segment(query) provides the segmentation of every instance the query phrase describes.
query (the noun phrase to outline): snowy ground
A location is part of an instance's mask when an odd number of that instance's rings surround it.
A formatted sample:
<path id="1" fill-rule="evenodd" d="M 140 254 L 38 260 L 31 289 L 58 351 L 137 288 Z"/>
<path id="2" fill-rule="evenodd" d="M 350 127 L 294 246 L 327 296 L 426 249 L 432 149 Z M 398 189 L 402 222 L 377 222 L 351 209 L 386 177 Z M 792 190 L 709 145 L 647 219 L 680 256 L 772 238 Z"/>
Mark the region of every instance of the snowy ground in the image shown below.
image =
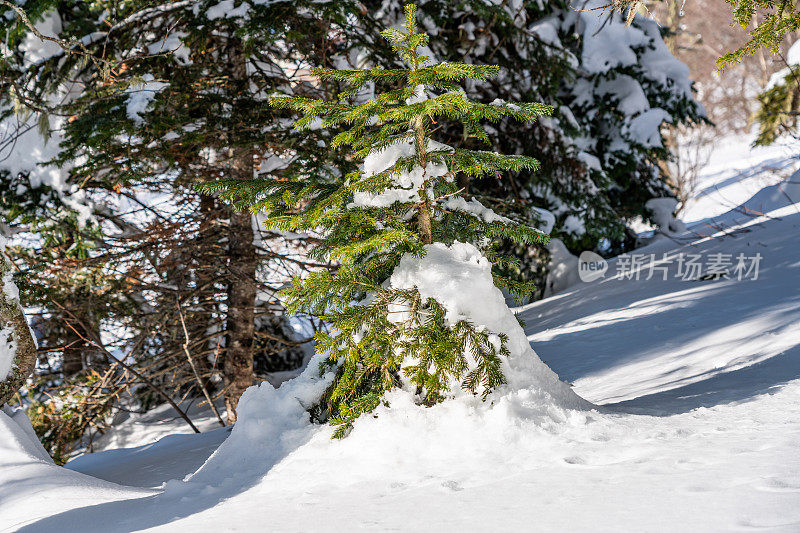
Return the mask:
<path id="1" fill-rule="evenodd" d="M 420 410 L 401 395 L 392 398 L 392 408 L 360 421 L 348 439 L 330 441 L 330 429 L 269 413 L 301 413 L 306 389 L 258 390 L 251 394 L 249 423 L 240 425 L 202 468 L 185 482 L 171 481 L 195 470 L 228 434 L 224 429 L 195 435 L 177 435 L 134 449 L 106 451 L 75 460 L 65 469 L 48 464 L 34 447 L 20 417 L 0 416 L 0 459 L 0 531 L 262 530 L 289 531 L 390 530 L 688 531 L 800 531 L 800 246 L 800 176 L 787 177 L 797 164 L 790 151 L 749 151 L 740 143 L 721 145 L 702 177 L 698 193 L 685 209 L 690 231 L 675 239 L 662 239 L 637 252 L 669 261 L 666 282 L 659 271 L 648 281 L 648 262 L 642 263 L 637 279 L 611 279 L 621 263 L 611 260 L 607 277 L 519 309 L 531 342 L 541 358 L 584 397 L 600 406 L 592 412 L 542 407 L 535 397 L 508 393 L 489 407 L 463 401 Z M 705 261 L 714 253 L 761 255 L 758 279 L 718 279 L 694 273 L 683 280 L 675 277 L 679 254 L 699 254 Z M 137 445 L 128 435 L 115 445 Z"/>

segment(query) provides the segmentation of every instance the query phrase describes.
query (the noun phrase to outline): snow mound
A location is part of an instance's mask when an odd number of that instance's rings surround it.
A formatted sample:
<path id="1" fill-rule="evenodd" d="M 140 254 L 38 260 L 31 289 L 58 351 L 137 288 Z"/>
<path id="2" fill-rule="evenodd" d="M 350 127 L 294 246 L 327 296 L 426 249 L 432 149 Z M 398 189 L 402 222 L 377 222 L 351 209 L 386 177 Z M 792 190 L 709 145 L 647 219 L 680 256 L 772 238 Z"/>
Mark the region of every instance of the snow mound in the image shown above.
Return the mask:
<path id="1" fill-rule="evenodd" d="M 229 437 L 198 471 L 187 479 L 187 484 L 177 481 L 166 483 L 166 495 L 183 494 L 191 485 L 211 486 L 216 488 L 205 491 L 235 490 L 248 480 L 258 479 L 290 452 L 306 443 L 321 426 L 312 424 L 307 409 L 317 401 L 334 376 L 330 372 L 321 376 L 319 368 L 324 359 L 324 355 L 316 354 L 300 376 L 284 383 L 277 389 L 266 383 L 247 389 L 240 400 L 238 407 L 238 419 Z"/>
<path id="2" fill-rule="evenodd" d="M 395 270 L 389 281 L 391 288 L 407 289 L 416 287 L 423 299 L 433 298 L 446 309 L 446 321 L 452 326 L 460 320 L 468 320 L 480 330 L 507 335 L 510 355 L 504 367 L 509 390 L 532 390 L 546 403 L 550 402 L 565 407 L 582 407 L 586 406 L 538 357 L 531 347 L 519 322 L 507 306 L 502 292 L 494 285 L 490 263 L 474 245 L 456 241 L 450 247 L 440 242 L 425 246 L 426 253 L 423 257 L 405 256 Z"/>
<path id="3" fill-rule="evenodd" d="M 645 207 L 652 212 L 652 219 L 662 233 L 666 235 L 676 235 L 684 232 L 686 228 L 682 221 L 676 219 L 673 214 L 676 210 L 678 203 L 677 199 L 665 197 L 663 198 L 654 198 L 649 200 L 645 203 Z"/>
<path id="4" fill-rule="evenodd" d="M 198 472 L 183 482 L 167 482 L 166 495 L 182 496 L 198 483 L 219 497 L 245 484 L 256 483 L 264 476 L 301 462 L 304 468 L 326 464 L 326 479 L 336 479 L 329 470 L 331 463 L 342 469 L 342 478 L 352 480 L 375 475 L 375 469 L 393 469 L 394 459 L 401 455 L 411 457 L 417 466 L 408 475 L 420 477 L 425 469 L 435 469 L 454 441 L 473 442 L 475 447 L 465 451 L 464 460 L 475 460 L 498 443 L 485 439 L 486 427 L 492 427 L 501 435 L 524 428 L 561 422 L 573 416 L 571 409 L 587 409 L 593 406 L 579 397 L 541 361 L 531 347 L 521 326 L 507 306 L 500 290 L 494 285 L 489 261 L 471 244 L 456 242 L 450 246 L 439 243 L 426 246 L 425 257 L 403 257 L 389 281 L 392 288 L 417 288 L 423 298 L 435 298 L 447 310 L 446 319 L 451 325 L 464 318 L 488 331 L 507 334 L 510 355 L 503 369 L 509 383 L 493 392 L 485 402 L 478 396 L 456 391 L 457 396 L 429 409 L 417 405 L 414 394 L 400 388 L 386 395 L 387 402 L 372 414 L 359 418 L 352 433 L 341 441 L 331 441 L 332 427 L 311 423 L 307 410 L 318 399 L 333 377 L 331 373 L 319 376 L 319 367 L 324 357 L 317 353 L 302 375 L 274 389 L 267 384 L 247 389 L 239 404 L 239 419 L 230 436 Z M 370 467 L 353 470 L 353 465 L 366 461 L 375 461 Z M 359 457 L 366 449 L 372 450 L 366 459 Z"/>
<path id="5" fill-rule="evenodd" d="M 16 410 L 6 407 L 0 407 L 0 455 L 5 463 L 12 459 L 16 462 L 37 461 L 52 464 L 52 460 L 40 443 L 24 411 Z"/>
<path id="6" fill-rule="evenodd" d="M 544 293 L 545 298 L 561 292 L 574 285 L 578 284 L 580 280 L 578 268 L 579 258 L 571 253 L 560 239 L 552 239 L 547 247 L 550 254 L 550 260 L 548 266 L 548 273 Z"/>

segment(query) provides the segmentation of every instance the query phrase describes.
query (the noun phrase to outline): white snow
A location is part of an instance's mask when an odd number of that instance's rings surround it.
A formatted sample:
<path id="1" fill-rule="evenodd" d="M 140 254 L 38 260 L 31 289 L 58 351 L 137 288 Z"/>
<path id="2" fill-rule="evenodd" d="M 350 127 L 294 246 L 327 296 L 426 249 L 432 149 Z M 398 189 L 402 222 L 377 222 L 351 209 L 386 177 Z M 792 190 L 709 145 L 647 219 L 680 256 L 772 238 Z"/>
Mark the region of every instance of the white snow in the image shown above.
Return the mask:
<path id="1" fill-rule="evenodd" d="M 491 209 L 484 206 L 477 200 L 472 199 L 468 201 L 459 196 L 449 198 L 441 204 L 445 209 L 455 210 L 470 213 L 488 223 L 497 222 L 502 222 L 508 224 L 514 224 L 511 220 L 498 214 Z"/>
<path id="2" fill-rule="evenodd" d="M 634 115 L 646 111 L 650 107 L 644 91 L 638 81 L 627 75 L 620 75 L 614 78 L 601 81 L 594 91 L 597 96 L 613 95 L 618 101 L 617 107 L 619 111 L 626 115 Z"/>
<path id="3" fill-rule="evenodd" d="M 575 7 L 584 25 L 583 36 L 584 42 L 582 64 L 588 71 L 595 73 L 602 73 L 619 66 L 629 66 L 635 64 L 637 60 L 636 54 L 631 47 L 643 45 L 647 40 L 645 33 L 634 27 L 627 27 L 617 14 L 608 21 L 609 16 L 602 16 L 602 11 L 605 5 L 602 0 L 587 0 Z M 604 35 L 602 39 L 595 38 L 602 31 Z"/>
<path id="4" fill-rule="evenodd" d="M 317 357 L 303 375 L 275 389 L 266 384 L 248 389 L 240 405 L 240 421 L 222 445 L 197 472 L 155 491 L 116 485 L 51 465 L 19 421 L 0 413 L 0 529 L 32 531 L 230 530 L 323 531 L 357 530 L 732 531 L 755 529 L 790 532 L 800 529 L 800 307 L 796 285 L 800 275 L 800 250 L 795 243 L 800 221 L 800 179 L 796 175 L 768 185 L 735 205 L 719 205 L 674 239 L 663 239 L 635 252 L 674 259 L 678 254 L 759 253 L 763 256 L 759 280 L 622 279 L 613 275 L 620 259 L 610 261 L 607 277 L 588 283 L 578 282 L 565 292 L 518 309 L 526 325 L 524 334 L 492 285 L 486 262 L 471 245 L 430 245 L 424 258 L 406 258 L 392 284 L 415 287 L 446 302 L 450 321 L 464 316 L 493 329 L 512 331 L 511 383 L 485 401 L 467 395 L 426 409 L 414 404 L 412 395 L 400 389 L 387 397 L 390 405 L 358 420 L 349 437 L 332 442 L 330 427 L 311 424 L 305 410 L 331 379 L 317 376 Z M 190 440 L 197 441 L 198 457 L 207 454 L 215 433 L 122 453 L 106 452 L 83 458 L 83 468 L 112 480 L 114 471 L 130 472 L 133 464 L 167 470 L 167 463 L 192 455 Z M 582 396 L 603 407 L 570 408 L 546 393 L 554 383 L 540 378 L 549 372 L 527 343 L 531 341 L 540 357 Z M 704 173 L 700 191 L 714 183 L 733 193 L 737 179 L 712 166 Z M 737 176 L 746 192 L 757 179 L 739 169 Z M 752 172 L 770 175 L 779 164 L 773 157 L 772 166 L 752 165 Z M 728 154 L 728 167 L 745 166 Z M 700 201 L 687 208 L 699 218 Z M 698 199 L 710 206 L 708 194 Z"/>
<path id="5" fill-rule="evenodd" d="M 251 7 L 247 2 L 242 2 L 238 7 L 234 7 L 234 0 L 223 0 L 217 4 L 210 7 L 206 10 L 206 17 L 210 20 L 215 20 L 221 18 L 231 18 L 246 17 Z M 197 7 L 196 10 L 195 14 L 197 14 Z"/>
<path id="6" fill-rule="evenodd" d="M 24 412 L 4 408 L 0 408 L 0 484 L 3 488 L 0 504 L 0 527 L 5 531 L 17 531 L 27 523 L 94 502 L 103 503 L 119 500 L 153 495 L 155 491 L 124 487 L 55 466 L 37 439 Z M 113 529 L 113 519 L 107 516 L 92 526 L 97 530 L 107 527 L 106 531 Z M 58 529 L 69 530 L 69 526 Z"/>
<path id="7" fill-rule="evenodd" d="M 645 147 L 661 147 L 662 143 L 659 131 L 660 127 L 663 122 L 672 122 L 672 117 L 668 112 L 660 108 L 653 108 L 641 113 L 631 120 L 626 128 L 631 137 L 637 142 Z"/>
<path id="8" fill-rule="evenodd" d="M 348 207 L 387 207 L 397 202 L 420 202 L 419 192 L 422 186 L 429 180 L 448 175 L 448 170 L 445 164 L 429 162 L 424 169 L 418 165 L 414 165 L 411 171 L 403 170 L 397 173 L 392 178 L 397 187 L 389 188 L 379 193 L 374 193 L 366 191 L 355 191 L 353 201 Z M 369 178 L 392 167 L 399 159 L 411 157 L 416 154 L 414 142 L 409 140 L 402 140 L 391 144 L 381 150 L 371 153 L 365 158 L 363 172 L 364 178 Z M 452 151 L 451 147 L 429 139 L 426 146 L 427 153 Z"/>
<path id="9" fill-rule="evenodd" d="M 552 230 L 555 224 L 555 215 L 551 211 L 541 208 L 535 207 L 531 207 L 531 211 L 539 218 L 540 222 L 539 230 L 548 235 Z"/>
<path id="10" fill-rule="evenodd" d="M 158 41 L 148 45 L 148 54 L 163 54 L 170 53 L 177 63 L 183 66 L 192 65 L 190 57 L 191 51 L 184 43 L 182 39 L 187 36 L 185 33 L 175 31 L 170 33 L 164 38 Z"/>
<path id="11" fill-rule="evenodd" d="M 675 198 L 654 198 L 645 202 L 645 207 L 652 212 L 652 219 L 661 232 L 667 235 L 672 235 L 682 233 L 685 229 L 685 224 L 674 216 L 678 203 Z"/>
<path id="12" fill-rule="evenodd" d="M 38 114 L 33 114 L 24 120 L 19 117 L 9 117 L 0 123 L 0 142 L 16 137 L 15 142 L 7 144 L 0 152 L 0 169 L 6 170 L 12 175 L 27 173 L 32 188 L 47 185 L 54 189 L 66 205 L 75 210 L 81 227 L 93 220 L 92 211 L 92 202 L 88 199 L 85 190 L 66 184 L 70 164 L 60 166 L 44 164 L 57 156 L 59 144 L 62 140 L 61 131 L 63 117 L 50 117 L 50 140 L 45 140 L 37 129 Z"/>
<path id="13" fill-rule="evenodd" d="M 580 280 L 578 272 L 578 257 L 572 254 L 560 239 L 554 238 L 549 242 L 547 247 L 550 254 L 550 260 L 548 266 L 548 274 L 544 291 L 544 296 L 548 297 L 563 291 L 568 288 L 577 284 Z"/>
<path id="14" fill-rule="evenodd" d="M 455 241 L 450 247 L 438 242 L 425 246 L 426 255 L 421 258 L 409 255 L 403 257 L 389 280 L 389 287 L 397 289 L 410 289 L 416 287 L 424 301 L 432 297 L 446 309 L 445 320 L 451 327 L 461 320 L 467 320 L 480 329 L 495 334 L 501 333 L 508 336 L 507 347 L 510 353 L 504 372 L 508 381 L 502 401 L 524 404 L 528 409 L 585 405 L 550 369 L 543 365 L 530 346 L 523 330 L 507 306 L 503 294 L 494 284 L 490 263 L 474 245 Z M 470 394 L 471 405 L 477 407 Z"/>
<path id="15" fill-rule="evenodd" d="M 558 36 L 557 30 L 552 21 L 544 20 L 532 25 L 529 28 L 542 42 L 560 47 L 562 46 L 561 42 Z"/>
<path id="16" fill-rule="evenodd" d="M 128 118 L 134 122 L 138 127 L 144 125 L 144 120 L 141 115 L 146 112 L 148 107 L 155 99 L 157 93 L 170 85 L 165 82 L 155 80 L 152 74 L 146 74 L 142 77 L 143 83 L 129 88 L 126 92 L 128 96 L 126 104 L 126 111 Z"/>
<path id="17" fill-rule="evenodd" d="M 687 225 L 722 215 L 736 208 L 765 188 L 783 181 L 795 170 L 800 167 L 800 156 L 796 141 L 792 142 L 783 141 L 767 147 L 751 147 L 752 136 L 739 136 L 715 140 L 709 163 L 704 167 L 700 181 L 695 192 L 681 211 L 680 217 Z"/>
<path id="18" fill-rule="evenodd" d="M 16 352 L 16 344 L 12 337 L 12 330 L 5 328 L 0 328 L 0 383 L 10 376 L 13 369 L 14 360 Z"/>
<path id="19" fill-rule="evenodd" d="M 19 47 L 20 51 L 24 53 L 24 61 L 26 65 L 34 64 L 50 58 L 62 52 L 61 48 L 58 44 L 48 40 L 42 40 L 31 32 L 28 32 Z M 34 24 L 37 30 L 44 36 L 57 38 L 62 30 L 62 22 L 58 12 L 48 12 L 42 19 Z"/>

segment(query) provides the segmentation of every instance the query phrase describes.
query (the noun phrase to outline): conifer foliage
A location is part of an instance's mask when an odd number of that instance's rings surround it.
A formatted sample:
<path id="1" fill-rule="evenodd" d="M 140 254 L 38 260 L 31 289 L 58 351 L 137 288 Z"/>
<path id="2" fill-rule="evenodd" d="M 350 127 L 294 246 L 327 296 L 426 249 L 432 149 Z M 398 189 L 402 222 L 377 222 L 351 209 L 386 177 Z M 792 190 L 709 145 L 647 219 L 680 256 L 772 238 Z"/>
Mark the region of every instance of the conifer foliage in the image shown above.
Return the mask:
<path id="1" fill-rule="evenodd" d="M 501 359 L 508 354 L 505 335 L 464 319 L 449 324 L 442 302 L 422 297 L 416 288 L 393 288 L 388 280 L 403 257 L 422 257 L 433 243 L 472 243 L 496 266 L 509 266 L 515 259 L 500 256 L 493 247 L 506 238 L 525 245 L 543 244 L 549 238 L 540 231 L 500 216 L 474 199 L 465 198 L 459 184 L 468 179 L 538 167 L 537 161 L 529 157 L 450 147 L 435 140 L 438 119 L 462 123 L 464 137 L 491 144 L 482 124 L 510 119 L 532 122 L 552 109 L 539 103 L 512 103 L 496 100 L 488 104 L 470 101 L 459 84 L 467 80 L 482 80 L 497 74 L 497 66 L 433 62 L 425 54 L 429 35 L 417 30 L 415 5 L 406 5 L 404 30 L 388 29 L 381 33 L 408 68 L 385 69 L 380 67 L 357 70 L 312 69 L 311 74 L 325 84 L 342 88 L 335 99 L 325 100 L 293 96 L 275 96 L 269 101 L 273 106 L 303 113 L 295 128 L 323 127 L 337 130 L 330 148 L 349 151 L 354 159 L 364 164 L 339 182 L 323 181 L 300 169 L 292 178 L 277 180 L 225 180 L 209 186 L 240 206 L 269 213 L 267 224 L 282 230 L 318 233 L 321 237 L 312 253 L 315 258 L 336 261 L 340 267 L 334 272 L 318 270 L 303 280 L 296 279 L 286 292 L 289 312 L 307 311 L 325 318 L 331 330 L 317 335 L 317 351 L 328 355 L 327 366 L 336 368 L 336 378 L 314 410 L 314 415 L 339 426 L 334 436 L 343 436 L 358 416 L 375 408 L 387 390 L 404 385 L 415 391 L 421 404 L 432 405 L 460 390 L 485 396 L 505 381 Z M 495 284 L 523 294 L 530 288 L 495 275 Z"/>

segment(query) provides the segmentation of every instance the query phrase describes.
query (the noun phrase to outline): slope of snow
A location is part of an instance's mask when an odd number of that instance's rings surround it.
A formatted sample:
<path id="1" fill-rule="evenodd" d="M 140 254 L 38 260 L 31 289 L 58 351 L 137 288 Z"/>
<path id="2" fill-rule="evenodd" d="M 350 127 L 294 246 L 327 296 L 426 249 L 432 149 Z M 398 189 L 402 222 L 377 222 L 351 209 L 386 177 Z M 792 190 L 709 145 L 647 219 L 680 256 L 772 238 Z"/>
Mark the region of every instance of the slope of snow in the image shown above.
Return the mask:
<path id="1" fill-rule="evenodd" d="M 795 143 L 777 143 L 768 147 L 751 148 L 752 137 L 748 136 L 722 138 L 716 143 L 708 164 L 704 167 L 700 176 L 697 189 L 681 211 L 680 218 L 689 225 L 729 212 L 766 187 L 783 181 L 800 166 L 800 154 Z"/>
<path id="2" fill-rule="evenodd" d="M 742 166 L 726 176 L 709 171 L 702 185 L 719 191 L 722 183 L 741 199 L 735 205 L 715 205 L 702 215 L 698 198 L 695 224 L 679 237 L 663 238 L 636 252 L 675 262 L 679 254 L 761 254 L 759 279 L 717 279 L 704 268 L 685 279 L 649 277 L 648 262 L 639 265 L 639 279 L 613 279 L 621 259 L 611 260 L 606 278 L 576 285 L 564 293 L 519 309 L 528 337 L 540 357 L 581 395 L 602 407 L 579 410 L 544 403 L 525 389 L 504 392 L 486 403 L 465 397 L 426 409 L 417 407 L 406 393 L 390 394 L 386 406 L 359 421 L 347 439 L 331 441 L 331 427 L 310 425 L 305 409 L 328 382 L 312 371 L 275 389 L 266 384 L 249 389 L 241 402 L 240 424 L 201 468 L 183 480 L 168 481 L 160 494 L 120 487 L 59 468 L 19 451 L 20 443 L 0 435 L 0 527 L 24 531 L 251 530 L 256 526 L 278 531 L 415 530 L 663 531 L 800 530 L 800 263 L 796 238 L 800 224 L 800 189 L 798 175 L 782 182 L 770 176 L 749 176 Z M 192 436 L 125 453 L 106 452 L 82 461 L 97 475 L 113 480 L 112 474 L 151 462 L 161 468 L 211 435 Z M 754 196 L 746 191 L 758 179 L 766 180 Z M 776 157 L 774 164 L 789 169 L 794 162 Z M 756 162 L 757 175 L 773 172 Z"/>
<path id="3" fill-rule="evenodd" d="M 219 428 L 199 434 L 176 434 L 164 436 L 156 442 L 131 448 L 111 449 L 104 452 L 84 455 L 69 462 L 65 467 L 71 470 L 123 485 L 138 487 L 158 487 L 170 480 L 183 478 L 197 470 L 220 445 L 227 437 L 231 428 Z"/>
<path id="4" fill-rule="evenodd" d="M 135 487 L 159 487 L 166 481 L 183 478 L 197 470 L 228 436 L 231 428 L 221 428 L 214 414 L 205 406 L 183 407 L 195 425 L 202 433 L 197 436 L 169 405 L 165 404 L 143 414 L 122 412 L 116 416 L 110 429 L 104 434 L 94 439 L 92 446 L 94 453 L 85 454 L 67 463 L 66 468 L 112 482 Z M 224 407 L 220 404 L 217 409 L 225 416 Z"/>
<path id="5" fill-rule="evenodd" d="M 97 503 L 144 496 L 154 492 L 117 485 L 55 466 L 37 439 L 25 414 L 5 408 L 0 411 L 0 498 L 0 531 L 16 531 L 25 524 L 65 511 Z"/>

